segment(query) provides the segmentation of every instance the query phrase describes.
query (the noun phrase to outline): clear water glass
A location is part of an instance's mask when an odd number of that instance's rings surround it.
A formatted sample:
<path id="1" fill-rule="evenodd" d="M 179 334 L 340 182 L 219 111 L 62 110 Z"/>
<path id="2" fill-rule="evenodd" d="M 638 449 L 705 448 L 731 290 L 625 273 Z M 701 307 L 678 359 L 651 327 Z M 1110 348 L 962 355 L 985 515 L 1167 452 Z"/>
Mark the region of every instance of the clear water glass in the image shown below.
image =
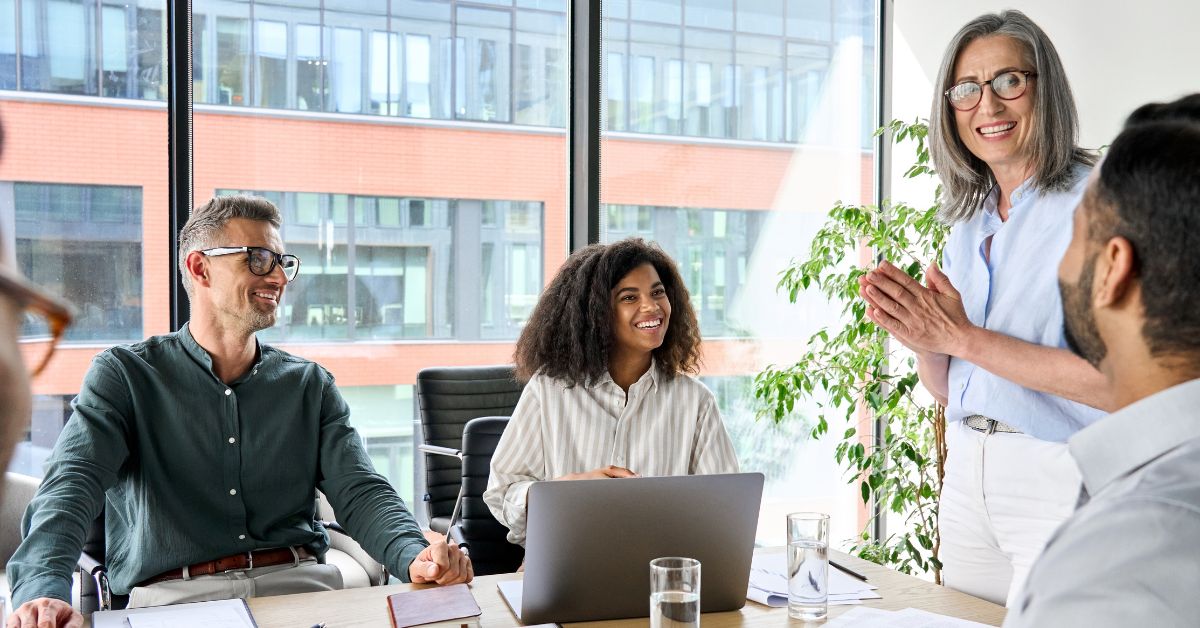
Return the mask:
<path id="1" fill-rule="evenodd" d="M 806 621 L 816 621 L 824 619 L 828 612 L 828 575 L 829 515 L 821 513 L 799 512 L 787 515 L 788 563 L 788 609 L 790 617 Z"/>
<path id="2" fill-rule="evenodd" d="M 698 560 L 682 557 L 661 557 L 650 561 L 650 628 L 698 628 L 700 623 L 700 603 L 701 565 Z"/>

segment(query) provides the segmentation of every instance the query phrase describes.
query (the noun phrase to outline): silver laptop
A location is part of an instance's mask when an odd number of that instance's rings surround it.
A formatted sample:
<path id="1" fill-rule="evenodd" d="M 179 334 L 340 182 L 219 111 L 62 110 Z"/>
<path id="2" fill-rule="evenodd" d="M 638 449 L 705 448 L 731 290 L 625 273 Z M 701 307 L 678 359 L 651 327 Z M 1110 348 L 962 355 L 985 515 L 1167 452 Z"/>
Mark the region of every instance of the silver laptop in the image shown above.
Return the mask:
<path id="1" fill-rule="evenodd" d="M 519 591 L 514 590 L 516 582 L 501 590 L 524 624 L 573 622 L 649 616 L 649 561 L 662 556 L 686 556 L 701 561 L 701 611 L 706 612 L 737 610 L 745 604 L 764 476 L 759 473 L 575 481 L 538 482 L 528 492 L 528 519 L 524 579 Z"/>

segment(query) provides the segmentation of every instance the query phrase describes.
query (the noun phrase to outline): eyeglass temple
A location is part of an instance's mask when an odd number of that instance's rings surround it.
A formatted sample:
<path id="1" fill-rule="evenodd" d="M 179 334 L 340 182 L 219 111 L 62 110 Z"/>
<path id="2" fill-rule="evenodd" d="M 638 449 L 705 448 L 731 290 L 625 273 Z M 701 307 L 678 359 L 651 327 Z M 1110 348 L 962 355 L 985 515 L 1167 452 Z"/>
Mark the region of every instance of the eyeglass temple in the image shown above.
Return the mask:
<path id="1" fill-rule="evenodd" d="M 43 357 L 41 361 L 31 370 L 30 376 L 35 377 L 41 374 L 48 365 L 54 354 L 67 328 L 70 324 L 72 319 L 68 311 L 61 312 L 47 311 L 43 311 L 47 318 L 51 334 L 51 343 L 50 348 Z"/>

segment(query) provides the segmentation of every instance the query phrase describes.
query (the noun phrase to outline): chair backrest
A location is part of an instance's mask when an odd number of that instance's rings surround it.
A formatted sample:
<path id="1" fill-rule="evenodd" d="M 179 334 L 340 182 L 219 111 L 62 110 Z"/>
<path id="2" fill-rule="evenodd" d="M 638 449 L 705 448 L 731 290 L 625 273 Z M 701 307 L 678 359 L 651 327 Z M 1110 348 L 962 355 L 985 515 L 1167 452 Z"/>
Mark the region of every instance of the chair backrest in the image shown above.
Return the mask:
<path id="1" fill-rule="evenodd" d="M 509 421 L 509 417 L 483 417 L 470 420 L 464 428 L 462 447 L 462 500 L 457 533 L 469 547 L 475 575 L 515 572 L 524 558 L 524 548 L 507 542 L 508 529 L 495 519 L 483 499 L 490 473 L 490 461 L 502 434 Z"/>
<path id="2" fill-rule="evenodd" d="M 39 479 L 10 472 L 6 472 L 4 480 L 3 497 L 0 503 L 0 572 L 21 542 L 21 523 L 25 510 L 35 494 L 40 483 Z"/>
<path id="3" fill-rule="evenodd" d="M 422 369 L 417 376 L 417 394 L 423 440 L 425 444 L 461 449 L 463 428 L 470 419 L 487 416 L 511 415 L 523 389 L 523 385 L 516 382 L 512 365 L 470 367 L 439 367 Z M 459 461 L 450 457 L 424 454 L 426 490 L 424 498 L 432 530 L 446 532 L 461 483 L 461 467 Z"/>

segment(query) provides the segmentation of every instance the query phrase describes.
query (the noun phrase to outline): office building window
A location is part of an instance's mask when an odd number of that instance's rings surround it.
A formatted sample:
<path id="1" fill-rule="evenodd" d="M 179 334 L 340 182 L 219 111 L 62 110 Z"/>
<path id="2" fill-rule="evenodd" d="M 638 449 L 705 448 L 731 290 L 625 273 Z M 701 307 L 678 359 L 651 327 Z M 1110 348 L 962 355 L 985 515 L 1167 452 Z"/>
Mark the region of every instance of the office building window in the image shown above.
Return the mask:
<path id="1" fill-rule="evenodd" d="M 264 339 L 283 342 L 303 340 L 475 339 L 514 339 L 532 310 L 542 283 L 542 203 L 531 202 L 382 197 L 333 194 L 220 190 L 218 194 L 249 193 L 262 196 L 280 206 L 284 219 L 282 234 L 289 251 L 302 259 L 301 273 L 286 292 L 276 327 L 263 333 Z M 476 264 L 490 264 L 482 274 L 474 270 Z M 463 254 L 463 248 L 481 253 Z"/>
<path id="2" fill-rule="evenodd" d="M 142 190 L 134 187 L 8 182 L 0 182 L 0 211 L 12 207 L 10 216 L 0 218 L 0 224 L 15 224 L 13 243 L 20 272 L 48 291 L 72 302 L 77 310 L 77 318 L 65 335 L 66 342 L 131 341 L 142 337 Z M 26 328 L 23 333 L 38 334 L 49 330 Z"/>

